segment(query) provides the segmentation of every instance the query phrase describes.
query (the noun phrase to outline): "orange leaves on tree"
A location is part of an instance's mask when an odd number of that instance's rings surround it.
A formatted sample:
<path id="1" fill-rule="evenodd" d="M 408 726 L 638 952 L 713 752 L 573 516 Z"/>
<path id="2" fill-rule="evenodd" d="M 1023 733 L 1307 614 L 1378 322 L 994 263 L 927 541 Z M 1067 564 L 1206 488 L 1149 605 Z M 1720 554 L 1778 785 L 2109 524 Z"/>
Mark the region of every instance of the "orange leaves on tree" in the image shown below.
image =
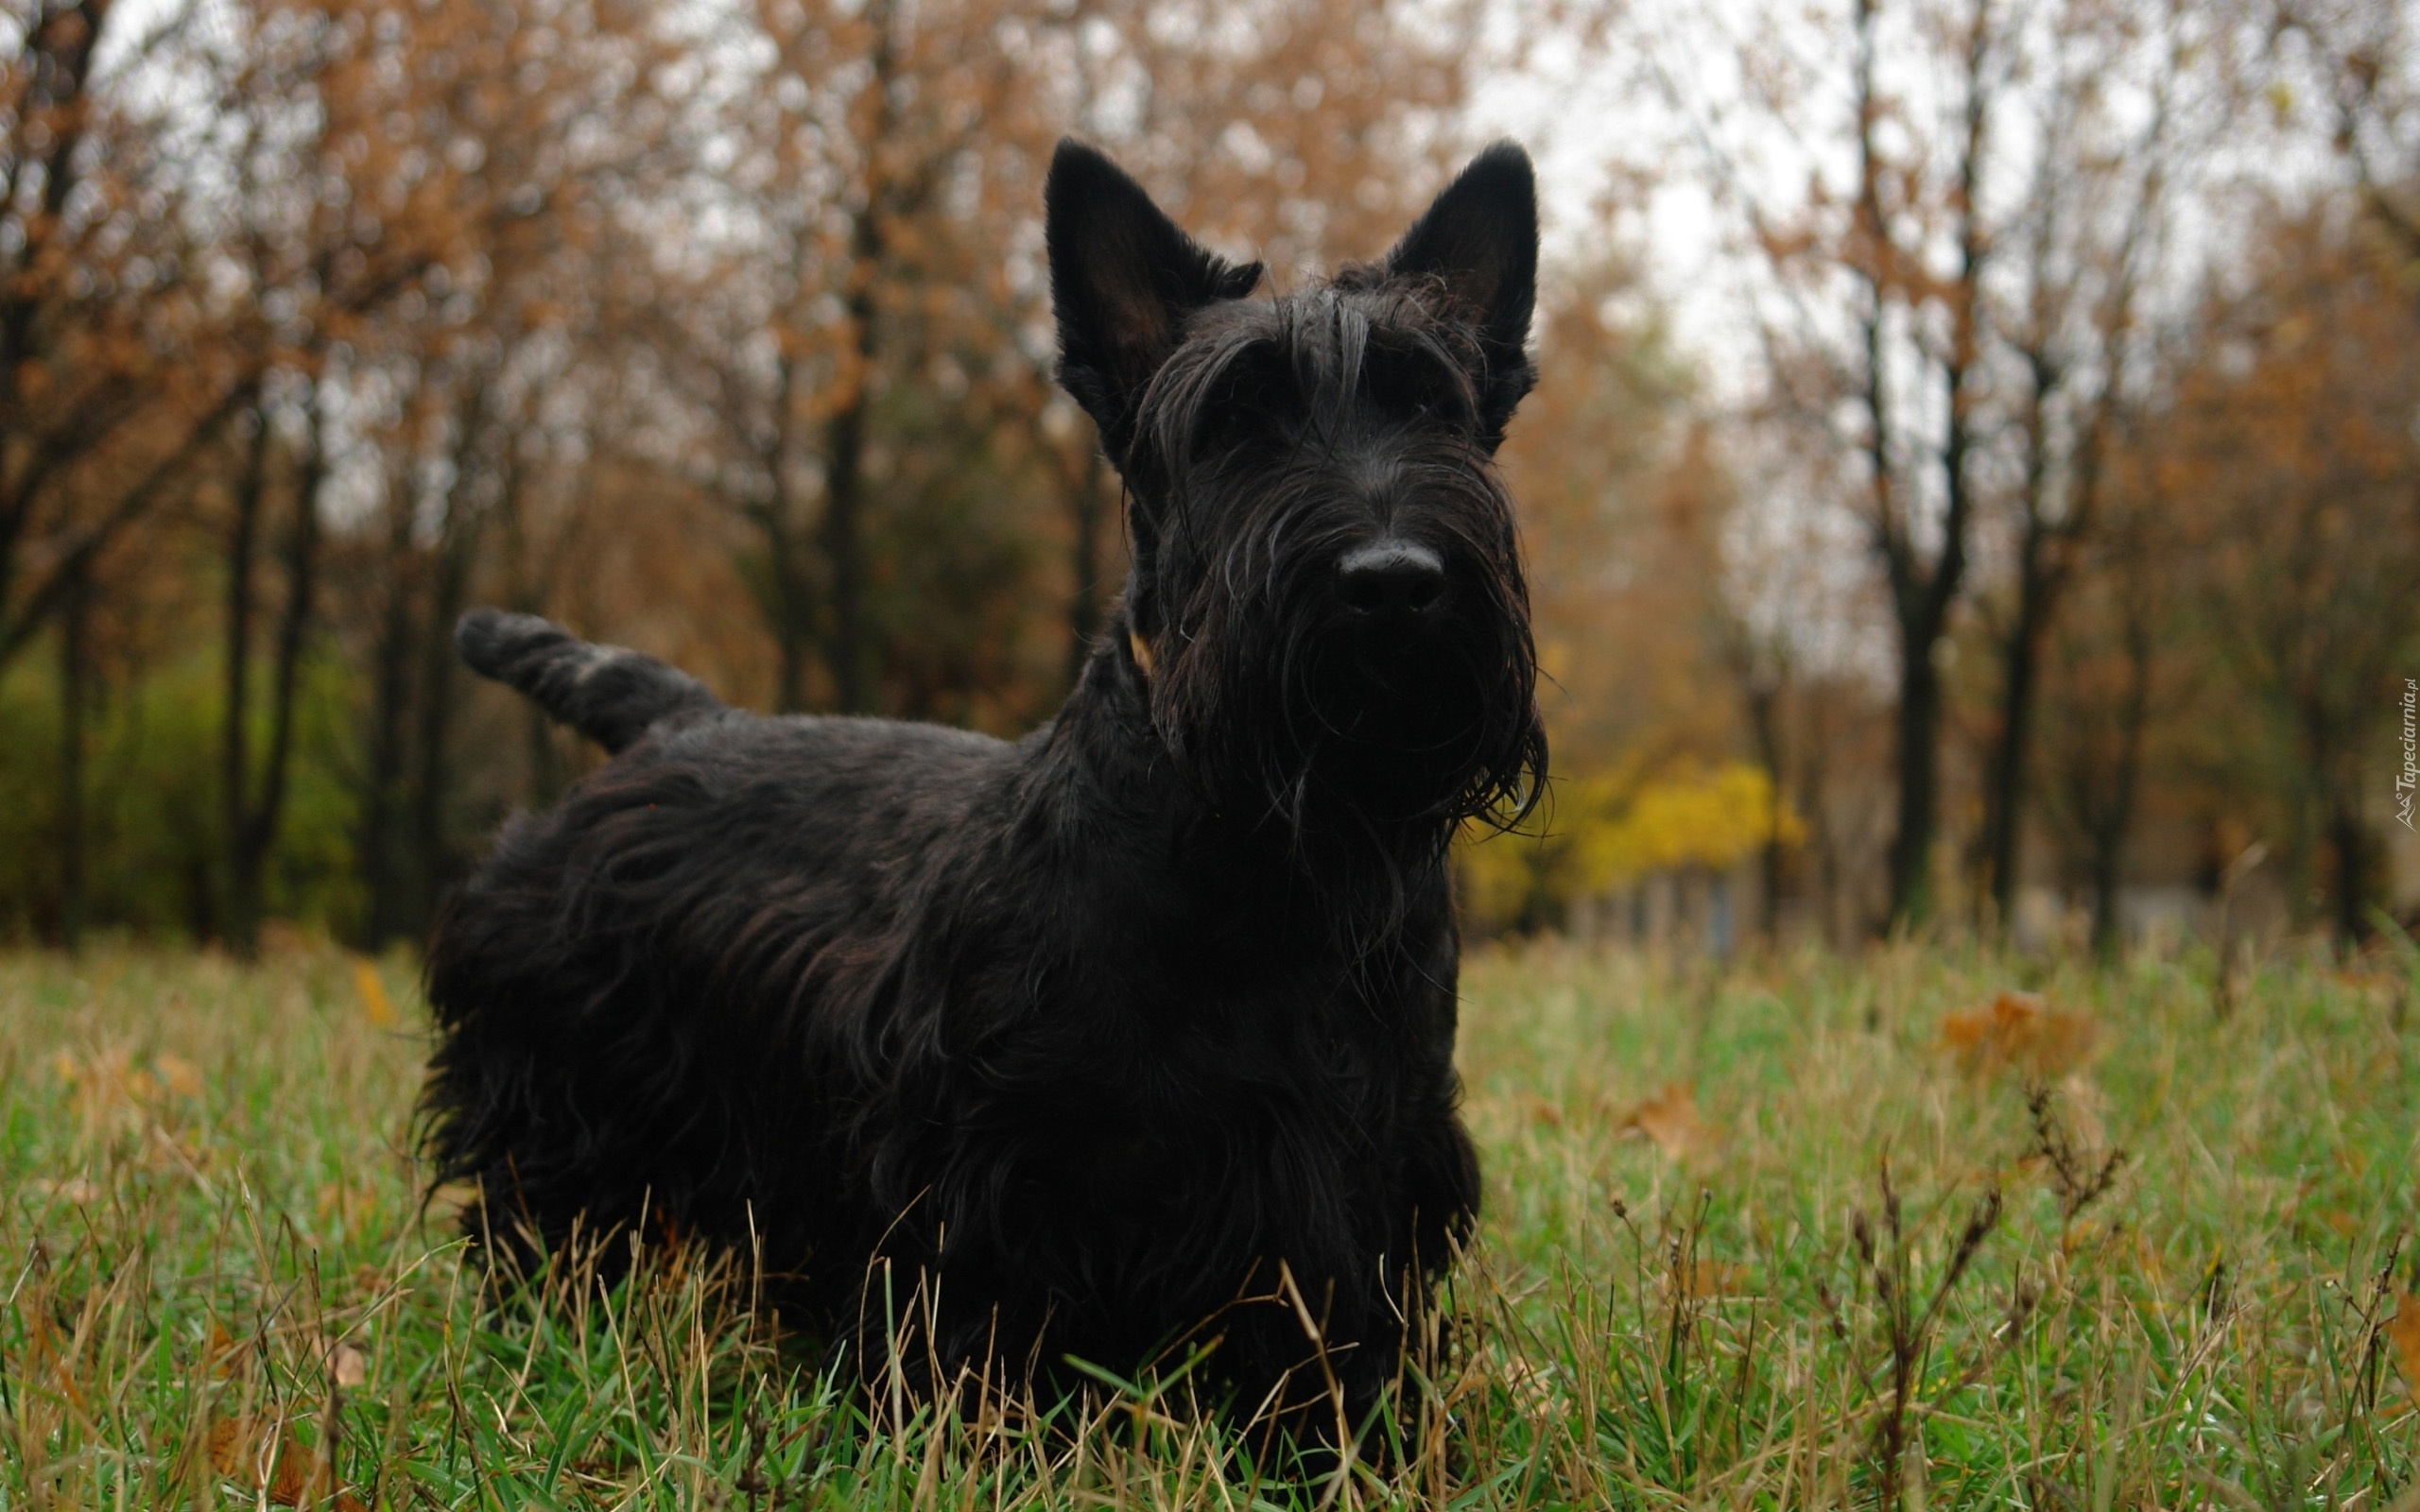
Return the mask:
<path id="1" fill-rule="evenodd" d="M 1940 1025 L 1941 1041 L 1970 1073 L 1980 1074 L 2011 1070 L 2044 1078 L 2063 1075 L 2083 1065 L 2099 1047 L 2100 1026 L 2089 1016 L 2053 1006 L 2038 994 L 2003 991 L 1989 1005 L 1945 1015 Z"/>

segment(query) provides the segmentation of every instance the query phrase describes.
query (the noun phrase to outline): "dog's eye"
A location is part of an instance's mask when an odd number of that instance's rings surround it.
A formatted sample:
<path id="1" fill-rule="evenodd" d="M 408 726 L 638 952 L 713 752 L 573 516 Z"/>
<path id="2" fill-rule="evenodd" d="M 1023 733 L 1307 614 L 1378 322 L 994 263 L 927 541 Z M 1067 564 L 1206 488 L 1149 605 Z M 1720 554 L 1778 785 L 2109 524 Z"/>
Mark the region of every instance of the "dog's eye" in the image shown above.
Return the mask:
<path id="1" fill-rule="evenodd" d="M 1373 352 L 1365 375 L 1366 391 L 1376 407 L 1386 414 L 1416 424 L 1459 423 L 1464 420 L 1468 406 L 1461 399 L 1463 386 L 1459 377 L 1412 352 Z"/>
<path id="2" fill-rule="evenodd" d="M 1301 408 L 1296 400 L 1297 386 L 1290 369 L 1269 354 L 1253 353 L 1234 363 L 1211 390 L 1201 408 L 1191 433 L 1196 452 L 1216 450 L 1263 437 L 1283 428 L 1285 418 Z"/>

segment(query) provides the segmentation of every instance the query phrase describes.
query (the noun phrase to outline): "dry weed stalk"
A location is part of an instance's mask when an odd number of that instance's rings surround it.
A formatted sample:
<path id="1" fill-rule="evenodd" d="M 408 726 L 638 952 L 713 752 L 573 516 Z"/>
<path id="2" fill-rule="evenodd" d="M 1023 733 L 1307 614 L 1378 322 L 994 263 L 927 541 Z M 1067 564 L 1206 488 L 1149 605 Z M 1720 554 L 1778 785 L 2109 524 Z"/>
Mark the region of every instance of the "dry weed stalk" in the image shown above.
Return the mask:
<path id="1" fill-rule="evenodd" d="M 1880 1231 L 1861 1210 L 1852 1217 L 1852 1238 L 1883 1315 L 1883 1340 L 1888 1351 L 1892 1388 L 1873 1435 L 1882 1507 L 1895 1510 L 1902 1503 L 1904 1468 L 1911 1426 L 1917 1417 L 1918 1376 L 1943 1311 L 2003 1213 L 1999 1188 L 1991 1186 L 1969 1212 L 1939 1280 L 1921 1302 L 1899 1194 L 1893 1184 L 1887 1157 L 1878 1169 L 1883 1215 Z"/>
<path id="2" fill-rule="evenodd" d="M 2082 1145 L 2057 1116 L 2052 1090 L 2047 1083 L 2035 1082 L 2028 1089 L 2027 1101 L 2032 1142 L 2027 1155 L 2042 1160 L 2050 1173 L 2053 1192 L 2059 1202 L 2063 1226 L 2070 1226 L 2081 1213 L 2108 1192 L 2128 1156 L 2122 1148 L 2113 1148 L 2100 1155 Z"/>

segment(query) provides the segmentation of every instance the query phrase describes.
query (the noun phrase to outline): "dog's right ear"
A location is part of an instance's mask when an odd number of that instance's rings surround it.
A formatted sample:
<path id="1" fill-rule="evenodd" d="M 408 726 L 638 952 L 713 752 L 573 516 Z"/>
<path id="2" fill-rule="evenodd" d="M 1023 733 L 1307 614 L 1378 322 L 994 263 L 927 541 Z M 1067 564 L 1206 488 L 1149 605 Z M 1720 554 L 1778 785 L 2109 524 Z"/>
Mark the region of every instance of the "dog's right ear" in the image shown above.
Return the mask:
<path id="1" fill-rule="evenodd" d="M 1179 342 L 1185 316 L 1211 303 L 1245 297 L 1261 277 L 1261 264 L 1234 265 L 1199 246 L 1162 213 L 1143 188 L 1099 151 L 1070 139 L 1061 141 L 1052 161 L 1046 190 L 1046 240 L 1060 347 L 1059 380 L 1095 419 L 1112 459 L 1122 461 L 1142 391 Z"/>

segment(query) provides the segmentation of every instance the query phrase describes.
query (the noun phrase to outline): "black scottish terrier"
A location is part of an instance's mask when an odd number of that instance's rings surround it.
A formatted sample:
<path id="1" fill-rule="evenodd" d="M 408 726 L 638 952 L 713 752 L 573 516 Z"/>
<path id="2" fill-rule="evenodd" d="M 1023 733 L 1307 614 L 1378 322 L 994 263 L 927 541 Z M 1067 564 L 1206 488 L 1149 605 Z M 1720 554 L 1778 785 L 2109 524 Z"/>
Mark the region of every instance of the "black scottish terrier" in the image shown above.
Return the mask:
<path id="1" fill-rule="evenodd" d="M 581 643 L 542 620 L 478 610 L 458 627 L 461 655 L 618 755 L 545 813 L 517 815 L 437 926 L 427 973 L 441 1037 L 425 1098 L 441 1177 L 476 1183 L 471 1235 L 532 1263 L 574 1235 L 651 1225 L 748 1249 L 869 1371 L 1063 1382 L 1069 1357 L 1125 1372 L 1185 1340 L 1242 1412 L 1294 1416 L 1321 1437 L 1372 1404 L 1480 1197 L 1453 1066 L 1458 949 L 1445 855 L 1461 821 L 1518 810 L 1537 792 L 1546 756 L 1512 509 L 1491 459 L 1535 371 L 1525 352 L 1536 276 L 1536 211 L 1529 159 L 1508 143 L 1475 159 L 1386 258 L 1274 299 L 1248 299 L 1262 274 L 1196 246 L 1106 157 L 1070 142 L 1052 162 L 1046 219 L 1063 384 L 1090 413 L 1128 490 L 1132 569 L 1120 609 L 1058 717 L 1016 745 L 935 726 L 854 718 L 763 718 L 723 707 L 699 682 L 647 656 Z"/>

